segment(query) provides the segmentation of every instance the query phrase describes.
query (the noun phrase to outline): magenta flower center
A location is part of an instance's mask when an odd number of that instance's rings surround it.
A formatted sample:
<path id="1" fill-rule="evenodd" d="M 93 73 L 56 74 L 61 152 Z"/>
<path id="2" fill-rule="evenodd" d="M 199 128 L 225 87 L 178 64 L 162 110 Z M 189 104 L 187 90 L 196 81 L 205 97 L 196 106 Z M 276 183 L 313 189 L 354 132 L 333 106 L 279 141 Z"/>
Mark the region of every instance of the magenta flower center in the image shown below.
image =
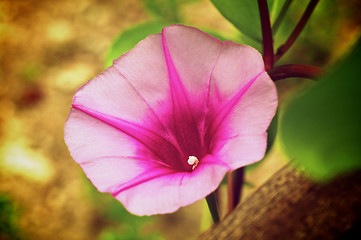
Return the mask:
<path id="1" fill-rule="evenodd" d="M 174 108 L 166 113 L 167 121 L 164 125 L 159 122 L 153 123 L 146 129 L 159 129 L 163 136 L 155 135 L 148 139 L 149 142 L 144 143 L 138 149 L 143 156 L 148 155 L 150 159 L 155 159 L 162 165 L 173 169 L 178 172 L 190 172 L 193 170 L 200 164 L 203 157 L 210 152 L 210 140 L 206 138 L 205 134 L 202 134 L 204 126 L 204 114 L 202 114 L 198 111 L 192 111 L 185 100 L 183 102 L 185 106 Z"/>

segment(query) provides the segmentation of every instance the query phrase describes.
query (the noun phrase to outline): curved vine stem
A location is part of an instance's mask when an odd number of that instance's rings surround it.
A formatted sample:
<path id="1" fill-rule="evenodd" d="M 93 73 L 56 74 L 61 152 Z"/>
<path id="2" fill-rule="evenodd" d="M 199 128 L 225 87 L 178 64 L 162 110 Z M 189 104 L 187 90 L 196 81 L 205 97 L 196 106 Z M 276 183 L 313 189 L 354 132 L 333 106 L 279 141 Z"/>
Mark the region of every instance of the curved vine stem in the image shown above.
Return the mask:
<path id="1" fill-rule="evenodd" d="M 278 48 L 277 52 L 274 57 L 274 62 L 276 61 L 283 56 L 292 45 L 295 41 L 305 26 L 311 15 L 316 6 L 319 1 L 320 0 L 311 0 L 308 5 L 305 11 L 300 20 L 296 26 L 294 30 L 286 42 Z"/>
<path id="2" fill-rule="evenodd" d="M 228 198 L 228 215 L 234 208 L 234 203 L 233 188 L 233 174 L 230 170 L 227 174 L 227 182 Z"/>
<path id="3" fill-rule="evenodd" d="M 265 70 L 267 71 L 271 69 L 272 69 L 274 60 L 273 40 L 269 14 L 268 6 L 267 4 L 267 0 L 258 0 L 258 4 L 260 16 L 262 31 L 263 53 L 263 57 L 265 65 Z"/>
<path id="4" fill-rule="evenodd" d="M 309 65 L 297 64 L 288 64 L 286 65 L 282 65 L 274 68 L 268 71 L 268 73 L 272 80 L 275 81 L 288 78 L 297 77 L 302 78 L 315 79 L 323 73 L 323 72 L 320 68 L 313 66 Z"/>

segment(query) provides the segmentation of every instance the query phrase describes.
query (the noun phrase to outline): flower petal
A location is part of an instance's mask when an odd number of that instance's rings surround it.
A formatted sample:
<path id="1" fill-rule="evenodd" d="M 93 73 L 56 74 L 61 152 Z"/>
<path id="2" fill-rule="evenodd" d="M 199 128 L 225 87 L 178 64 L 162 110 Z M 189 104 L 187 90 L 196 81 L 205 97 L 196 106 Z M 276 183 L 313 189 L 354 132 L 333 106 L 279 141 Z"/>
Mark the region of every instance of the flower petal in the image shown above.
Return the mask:
<path id="1" fill-rule="evenodd" d="M 212 77 L 211 95 L 219 103 L 226 102 L 255 77 L 265 71 L 262 57 L 257 50 L 251 47 L 234 43 L 226 40 L 223 44 L 222 51 L 216 64 Z"/>
<path id="2" fill-rule="evenodd" d="M 222 42 L 195 28 L 178 25 L 172 25 L 163 29 L 162 34 L 171 58 L 182 82 L 186 89 L 192 96 L 194 103 L 200 102 L 204 103 L 206 96 L 203 94 L 208 94 L 210 77 L 221 50 L 222 48 Z"/>
<path id="3" fill-rule="evenodd" d="M 222 52 L 215 67 L 212 77 L 212 82 L 211 103 L 218 108 L 217 116 L 223 114 L 227 111 L 227 117 L 223 119 L 223 125 L 226 125 L 230 132 L 240 134 L 262 134 L 267 128 L 276 110 L 278 102 L 276 89 L 274 83 L 264 70 L 262 56 L 254 49 L 250 47 L 237 44 L 230 42 L 225 42 Z M 230 105 L 233 109 L 228 109 Z"/>
<path id="4" fill-rule="evenodd" d="M 216 189 L 220 183 L 228 168 L 222 165 L 214 164 L 214 162 L 219 162 L 209 155 L 201 160 L 202 164 L 198 165 L 193 172 L 180 172 L 163 176 L 150 180 L 121 192 L 114 196 L 119 199 L 130 212 L 137 215 L 148 215 L 174 212 L 180 207 L 188 205 L 202 199 Z M 207 164 L 209 158 L 209 163 Z"/>
<path id="5" fill-rule="evenodd" d="M 73 108 L 67 121 L 65 127 L 65 140 L 70 152 L 72 156 L 82 167 L 87 176 L 100 191 L 105 192 L 112 192 L 119 188 L 120 185 L 124 184 L 141 175 L 144 177 L 151 178 L 155 175 L 163 175 L 173 171 L 169 167 L 165 166 L 160 162 L 145 156 L 139 156 L 137 143 L 133 138 L 121 131 L 117 131 L 113 126 L 94 117 L 80 110 Z"/>
<path id="6" fill-rule="evenodd" d="M 275 114 L 277 107 L 278 101 L 277 93 L 274 82 L 270 78 L 266 72 L 262 73 L 249 88 L 233 111 L 234 112 L 230 113 L 229 120 L 224 124 L 229 124 L 228 126 L 231 130 L 240 134 L 263 134 L 267 129 L 271 121 Z"/>
<path id="7" fill-rule="evenodd" d="M 225 41 L 222 53 L 216 65 L 212 78 L 212 83 L 211 102 L 217 111 L 212 121 L 210 133 L 213 143 L 212 153 L 227 163 L 234 169 L 247 165 L 262 159 L 266 148 L 266 131 L 275 113 L 278 104 L 276 88 L 273 82 L 264 70 L 262 57 L 255 49 Z"/>
<path id="8" fill-rule="evenodd" d="M 73 104 L 86 107 L 99 112 L 129 121 L 139 123 L 149 114 L 149 108 L 133 87 L 112 65 L 105 71 L 94 78 L 78 89 L 74 97 Z"/>
<path id="9" fill-rule="evenodd" d="M 154 34 L 141 41 L 132 49 L 115 60 L 114 61 L 114 67 L 128 82 L 147 105 L 152 112 L 164 127 L 166 120 L 161 118 L 166 114 L 162 114 L 169 110 L 170 89 L 169 84 L 167 67 L 164 56 L 162 38 L 161 34 Z M 119 94 L 123 93 L 122 89 L 118 89 Z"/>
<path id="10" fill-rule="evenodd" d="M 218 147 L 215 147 L 214 153 L 217 158 L 222 159 L 225 163 L 229 165 L 231 171 L 241 167 L 251 164 L 260 160 L 264 157 L 265 152 L 267 143 L 267 135 L 268 134 L 264 133 L 259 135 L 238 135 L 228 139 L 218 142 Z"/>

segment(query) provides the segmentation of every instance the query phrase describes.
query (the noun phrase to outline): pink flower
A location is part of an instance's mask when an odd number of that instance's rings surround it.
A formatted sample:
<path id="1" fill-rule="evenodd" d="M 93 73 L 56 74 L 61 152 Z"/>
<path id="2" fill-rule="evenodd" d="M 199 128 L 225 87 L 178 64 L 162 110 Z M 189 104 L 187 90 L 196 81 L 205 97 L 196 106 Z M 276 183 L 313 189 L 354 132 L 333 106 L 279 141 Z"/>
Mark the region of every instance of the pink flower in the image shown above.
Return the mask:
<path id="1" fill-rule="evenodd" d="M 100 192 L 109 192 L 122 203 L 132 214 L 147 215 L 174 212 L 180 207 L 190 204 L 205 197 L 217 188 L 226 172 L 255 162 L 263 158 L 266 146 L 266 130 L 275 112 L 277 105 L 277 96 L 274 83 L 265 71 L 261 55 L 253 48 L 228 41 L 222 42 L 194 28 L 178 25 L 172 25 L 163 29 L 162 34 L 151 35 L 114 61 L 114 65 L 78 89 L 74 97 L 71 111 L 65 126 L 65 141 L 74 160 L 80 164 L 87 176 Z"/>

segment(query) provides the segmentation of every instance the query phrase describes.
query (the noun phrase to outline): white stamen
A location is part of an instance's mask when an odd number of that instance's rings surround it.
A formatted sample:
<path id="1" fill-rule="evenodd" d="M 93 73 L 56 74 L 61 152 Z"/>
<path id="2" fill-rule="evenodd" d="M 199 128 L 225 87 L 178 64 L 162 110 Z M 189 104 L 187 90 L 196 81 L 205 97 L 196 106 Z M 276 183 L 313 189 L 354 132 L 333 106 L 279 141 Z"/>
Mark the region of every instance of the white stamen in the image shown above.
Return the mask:
<path id="1" fill-rule="evenodd" d="M 199 162 L 200 161 L 196 158 L 198 157 L 193 156 L 189 156 L 188 161 L 187 160 L 188 164 L 192 166 L 192 170 L 194 170 L 197 166 Z"/>

